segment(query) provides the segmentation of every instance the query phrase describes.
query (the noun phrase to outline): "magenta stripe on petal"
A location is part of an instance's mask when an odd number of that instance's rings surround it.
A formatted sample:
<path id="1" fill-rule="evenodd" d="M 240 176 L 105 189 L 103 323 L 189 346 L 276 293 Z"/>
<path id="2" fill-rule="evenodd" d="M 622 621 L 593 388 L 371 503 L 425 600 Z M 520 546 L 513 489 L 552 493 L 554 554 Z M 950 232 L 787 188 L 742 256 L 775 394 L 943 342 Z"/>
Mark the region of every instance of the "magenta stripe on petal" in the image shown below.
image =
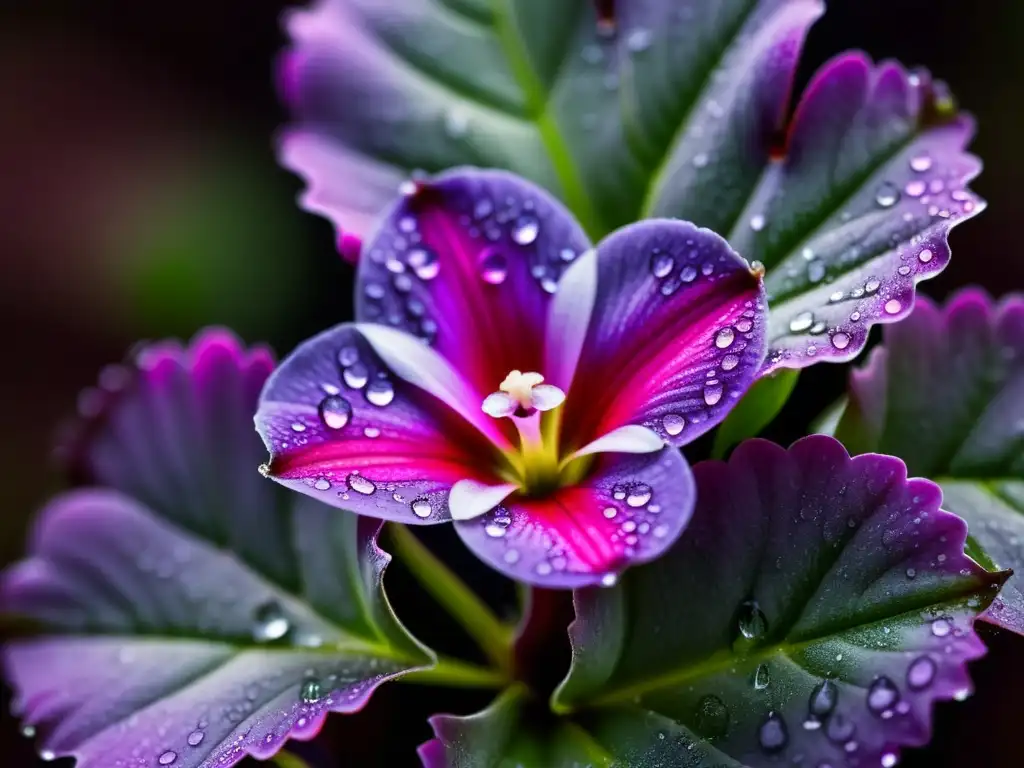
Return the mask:
<path id="1" fill-rule="evenodd" d="M 693 477 L 685 460 L 677 450 L 667 446 L 657 453 L 643 454 L 601 454 L 593 471 L 580 485 L 564 487 L 546 497 L 533 499 L 513 496 L 487 514 L 468 521 L 456 521 L 456 531 L 477 556 L 514 580 L 545 587 L 564 588 L 614 583 L 618 573 L 631 565 L 655 559 L 679 537 L 692 513 L 695 501 Z"/>
<path id="2" fill-rule="evenodd" d="M 427 340 L 463 374 L 481 397 L 494 391 L 510 370 L 541 370 L 547 310 L 565 268 L 590 245 L 579 226 L 563 206 L 541 188 L 505 172 L 461 169 L 410 185 L 410 191 L 386 212 L 373 238 L 366 245 L 358 274 L 357 315 L 358 321 L 386 324 Z"/>
<path id="3" fill-rule="evenodd" d="M 685 222 L 652 220 L 625 227 L 603 241 L 592 258 L 596 260 L 596 292 L 592 315 L 566 403 L 564 435 L 579 442 L 592 440 L 624 424 L 642 424 L 674 445 L 683 445 L 717 424 L 750 384 L 764 357 L 765 305 L 760 277 L 720 236 Z M 560 326 L 551 327 L 549 355 L 557 356 L 562 340 L 557 331 Z M 560 299 L 559 311 L 567 315 L 570 299 Z M 585 290 L 587 281 L 570 280 L 576 289 Z M 585 273 L 583 263 L 573 269 L 573 275 Z M 578 311 L 585 312 L 588 302 L 582 301 Z"/>
<path id="4" fill-rule="evenodd" d="M 447 396 L 458 389 L 458 375 L 444 367 L 442 358 L 414 340 L 400 349 L 430 355 L 433 363 L 418 370 L 449 386 L 429 386 L 433 394 L 396 376 L 355 325 L 347 324 L 336 327 L 300 345 L 267 381 L 256 417 L 257 428 L 271 456 L 266 472 L 278 482 L 329 504 L 369 516 L 409 523 L 436 523 L 449 519 L 447 496 L 452 484 L 467 477 L 490 482 L 499 454 L 490 441 L 434 394 Z M 383 328 L 388 335 L 401 333 Z"/>

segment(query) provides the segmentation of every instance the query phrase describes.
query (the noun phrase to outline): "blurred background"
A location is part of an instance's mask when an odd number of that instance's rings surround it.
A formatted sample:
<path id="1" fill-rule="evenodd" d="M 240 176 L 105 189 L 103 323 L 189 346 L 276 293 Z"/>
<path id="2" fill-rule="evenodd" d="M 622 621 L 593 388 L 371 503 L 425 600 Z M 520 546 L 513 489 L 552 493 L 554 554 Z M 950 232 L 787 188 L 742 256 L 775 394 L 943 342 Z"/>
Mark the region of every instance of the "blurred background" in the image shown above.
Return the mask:
<path id="1" fill-rule="evenodd" d="M 207 324 L 228 324 L 248 341 L 266 340 L 282 353 L 310 334 L 351 316 L 351 269 L 335 255 L 330 225 L 293 204 L 301 183 L 275 164 L 272 136 L 285 119 L 272 88 L 272 58 L 283 42 L 277 19 L 286 3 L 273 0 L 179 0 L 169 3 L 110 0 L 3 0 L 0 9 L 0 322 L 5 330 L 0 394 L 0 486 L 4 505 L 0 519 L 0 565 L 20 556 L 30 514 L 60 485 L 49 459 L 53 430 L 75 410 L 76 394 L 139 339 L 190 335 Z M 977 115 L 981 130 L 972 148 L 987 164 L 974 188 L 991 203 L 986 213 L 953 231 L 953 263 L 939 279 L 922 285 L 925 292 L 941 298 L 960 285 L 977 282 L 997 294 L 1024 287 L 1024 260 L 1018 251 L 1019 227 L 1024 218 L 1024 103 L 1020 96 L 1024 73 L 1024 4 L 1016 0 L 831 0 L 829 12 L 811 31 L 798 85 L 827 57 L 849 47 L 927 67 L 949 82 L 964 108 Z M 1024 642 L 986 632 L 993 653 L 974 667 L 979 693 L 963 705 L 941 707 L 935 742 L 903 762 L 911 766 L 1019 766 L 1019 743 L 996 734 L 1013 732 L 1024 713 Z M 469 712 L 487 702 L 487 695 L 467 697 L 394 685 L 379 691 L 366 711 L 333 726 L 327 738 L 345 746 L 341 758 L 320 758 L 322 766 L 417 765 L 412 748 L 430 735 L 424 717 L 434 711 Z M 787 443 L 842 389 L 845 373 L 837 366 L 819 366 L 806 373 L 772 436 Z M 0 751 L 4 766 L 35 766 L 35 753 L 3 706 Z M 388 584 L 399 611 L 409 601 L 413 631 L 430 622 L 430 608 L 409 599 L 414 587 L 397 571 Z M 501 585 L 493 586 L 497 599 L 508 599 Z"/>

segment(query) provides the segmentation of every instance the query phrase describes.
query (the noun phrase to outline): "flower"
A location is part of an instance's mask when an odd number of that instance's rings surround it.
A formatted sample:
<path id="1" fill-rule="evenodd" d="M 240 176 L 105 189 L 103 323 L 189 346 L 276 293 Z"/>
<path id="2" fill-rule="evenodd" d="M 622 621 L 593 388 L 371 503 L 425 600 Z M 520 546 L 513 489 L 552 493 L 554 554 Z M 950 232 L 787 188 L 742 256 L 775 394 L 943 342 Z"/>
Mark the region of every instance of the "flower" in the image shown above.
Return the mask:
<path id="1" fill-rule="evenodd" d="M 552 588 L 611 583 L 626 566 L 658 557 L 679 535 L 694 511 L 693 475 L 678 448 L 716 425 L 749 386 L 764 359 L 765 304 L 760 269 L 751 267 L 716 234 L 681 221 L 649 220 L 620 229 L 592 249 L 572 216 L 545 191 L 506 172 L 461 169 L 406 185 L 364 248 L 358 267 L 355 323 L 342 324 L 302 344 L 273 373 L 262 394 L 255 423 L 271 455 L 263 473 L 292 488 L 354 513 L 413 524 L 454 521 L 458 534 L 481 559 L 515 579 Z"/>

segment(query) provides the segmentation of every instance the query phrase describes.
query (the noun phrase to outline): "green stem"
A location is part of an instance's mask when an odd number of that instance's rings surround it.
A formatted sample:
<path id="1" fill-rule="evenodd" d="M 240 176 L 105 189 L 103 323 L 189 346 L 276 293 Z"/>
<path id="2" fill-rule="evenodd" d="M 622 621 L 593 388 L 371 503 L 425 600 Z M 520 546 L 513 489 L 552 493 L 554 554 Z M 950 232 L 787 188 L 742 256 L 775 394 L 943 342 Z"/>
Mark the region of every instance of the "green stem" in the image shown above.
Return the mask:
<path id="1" fill-rule="evenodd" d="M 303 760 L 297 756 L 289 752 L 281 750 L 271 758 L 271 762 L 279 768 L 309 768 L 308 764 Z"/>
<path id="2" fill-rule="evenodd" d="M 411 672 L 398 678 L 398 682 L 459 688 L 500 688 L 508 683 L 508 676 L 500 670 L 482 667 L 453 659 L 439 657 L 436 665 L 430 668 Z"/>
<path id="3" fill-rule="evenodd" d="M 413 574 L 424 588 L 467 632 L 504 675 L 509 675 L 512 666 L 511 649 L 513 629 L 497 618 L 486 604 L 473 592 L 405 526 L 393 523 L 387 527 L 397 555 Z"/>

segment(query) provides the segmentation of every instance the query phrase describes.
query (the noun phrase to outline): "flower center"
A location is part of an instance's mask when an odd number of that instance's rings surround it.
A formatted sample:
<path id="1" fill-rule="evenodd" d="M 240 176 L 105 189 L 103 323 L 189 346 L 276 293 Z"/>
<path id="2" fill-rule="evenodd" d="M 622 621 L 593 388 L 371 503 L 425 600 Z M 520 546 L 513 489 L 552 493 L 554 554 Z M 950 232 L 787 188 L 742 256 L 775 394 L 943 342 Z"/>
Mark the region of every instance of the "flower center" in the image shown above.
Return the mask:
<path id="1" fill-rule="evenodd" d="M 544 377 L 538 373 L 513 370 L 506 377 L 497 391 L 487 396 L 482 403 L 482 409 L 493 418 L 510 418 L 514 424 L 519 436 L 518 450 L 505 455 L 513 472 L 505 472 L 506 479 L 518 484 L 522 493 L 529 496 L 544 495 L 562 485 L 562 465 L 559 449 L 560 405 L 565 401 L 565 393 L 558 387 L 544 383 Z"/>

